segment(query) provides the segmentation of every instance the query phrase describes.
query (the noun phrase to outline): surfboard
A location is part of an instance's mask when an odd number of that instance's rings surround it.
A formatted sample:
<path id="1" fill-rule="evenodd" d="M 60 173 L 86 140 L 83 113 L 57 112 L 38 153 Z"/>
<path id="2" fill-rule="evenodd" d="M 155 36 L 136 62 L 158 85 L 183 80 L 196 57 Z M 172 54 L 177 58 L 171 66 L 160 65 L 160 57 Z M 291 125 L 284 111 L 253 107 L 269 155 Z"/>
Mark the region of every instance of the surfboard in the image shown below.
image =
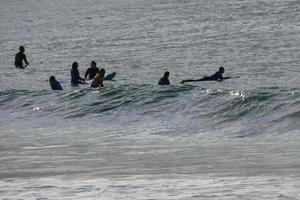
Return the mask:
<path id="1" fill-rule="evenodd" d="M 111 73 L 105 76 L 103 80 L 107 80 L 111 81 L 116 75 L 116 72 L 112 72 L 114 73 Z"/>

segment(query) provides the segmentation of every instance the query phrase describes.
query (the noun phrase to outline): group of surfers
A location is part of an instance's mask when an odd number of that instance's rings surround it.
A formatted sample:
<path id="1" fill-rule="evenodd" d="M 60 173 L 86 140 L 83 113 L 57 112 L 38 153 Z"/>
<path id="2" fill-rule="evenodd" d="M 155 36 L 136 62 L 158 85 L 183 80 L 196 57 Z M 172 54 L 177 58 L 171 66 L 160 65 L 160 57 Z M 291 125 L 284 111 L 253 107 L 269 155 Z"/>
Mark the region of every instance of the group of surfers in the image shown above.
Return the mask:
<path id="1" fill-rule="evenodd" d="M 84 78 L 81 77 L 78 68 L 78 62 L 73 62 L 71 70 L 71 85 L 86 84 L 86 80 L 91 80 L 90 87 L 94 88 L 103 87 L 103 80 L 109 80 L 115 76 L 115 72 L 105 77 L 105 69 L 100 69 L 95 65 L 97 65 L 95 61 L 92 61 L 90 65 L 85 74 Z M 187 79 L 180 82 L 182 84 L 188 82 L 214 81 L 221 81 L 224 79 L 229 79 L 232 77 L 224 77 L 222 75 L 225 71 L 224 67 L 220 67 L 217 72 L 210 76 L 206 76 L 202 78 L 198 79 Z M 29 64 L 24 53 L 26 49 L 21 45 L 18 52 L 15 57 L 15 67 L 23 69 Z M 51 75 L 49 79 L 49 83 L 52 90 L 63 90 L 63 89 L 59 81 L 56 80 L 55 76 Z M 163 75 L 158 81 L 158 85 L 170 85 L 169 76 L 170 74 L 167 70 Z M 23 60 L 26 65 L 23 65 Z"/>

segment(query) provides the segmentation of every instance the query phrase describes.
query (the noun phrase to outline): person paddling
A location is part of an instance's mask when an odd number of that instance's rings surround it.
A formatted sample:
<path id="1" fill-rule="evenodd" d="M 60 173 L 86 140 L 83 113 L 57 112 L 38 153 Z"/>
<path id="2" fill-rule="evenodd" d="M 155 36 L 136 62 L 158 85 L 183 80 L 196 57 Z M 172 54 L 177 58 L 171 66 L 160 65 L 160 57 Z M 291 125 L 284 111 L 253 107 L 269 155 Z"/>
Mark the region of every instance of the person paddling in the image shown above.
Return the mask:
<path id="1" fill-rule="evenodd" d="M 208 81 L 222 81 L 224 79 L 229 79 L 232 77 L 223 77 L 223 75 L 222 75 L 225 71 L 224 67 L 220 67 L 219 70 L 220 71 L 218 71 L 214 74 L 210 76 L 206 76 L 200 79 L 191 79 L 183 80 L 182 79 L 181 84 L 187 82 L 193 82 Z"/>
<path id="2" fill-rule="evenodd" d="M 24 54 L 25 50 L 24 46 L 20 46 L 19 48 L 19 52 L 15 55 L 15 67 L 17 68 L 24 69 L 28 64 L 29 66 L 29 64 L 26 58 L 26 55 Z M 24 67 L 23 65 L 23 61 L 24 61 L 26 65 Z"/>

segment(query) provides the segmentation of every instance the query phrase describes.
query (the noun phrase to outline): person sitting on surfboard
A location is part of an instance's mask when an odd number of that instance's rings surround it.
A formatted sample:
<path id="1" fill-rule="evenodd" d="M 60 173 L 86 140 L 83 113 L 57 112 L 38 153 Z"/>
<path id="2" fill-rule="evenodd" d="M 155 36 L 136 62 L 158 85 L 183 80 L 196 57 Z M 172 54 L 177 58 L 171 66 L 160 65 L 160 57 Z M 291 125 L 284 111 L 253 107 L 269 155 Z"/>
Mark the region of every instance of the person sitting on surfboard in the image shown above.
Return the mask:
<path id="1" fill-rule="evenodd" d="M 105 72 L 105 71 L 102 67 L 102 70 L 101 68 L 98 74 L 97 72 L 97 74 L 94 78 L 91 84 L 90 83 L 90 87 L 96 88 L 98 87 L 102 87 L 104 86 L 103 83 Z"/>
<path id="2" fill-rule="evenodd" d="M 18 68 L 24 69 L 28 64 L 29 66 L 28 60 L 27 62 L 26 55 L 23 53 L 25 52 L 25 48 L 22 46 L 19 47 L 19 51 L 15 56 L 15 67 Z M 23 66 L 23 59 L 26 64 L 27 65 Z"/>
<path id="3" fill-rule="evenodd" d="M 94 61 L 92 61 L 90 65 L 91 67 L 87 69 L 86 73 L 85 74 L 85 80 L 86 80 L 88 76 L 88 80 L 92 80 L 97 74 L 99 72 L 99 68 L 96 67 L 96 62 Z"/>
<path id="4" fill-rule="evenodd" d="M 85 79 L 81 78 L 79 74 L 78 65 L 78 63 L 77 62 L 73 62 L 71 72 L 71 82 L 73 85 L 84 84 L 85 84 Z"/>
<path id="5" fill-rule="evenodd" d="M 163 76 L 159 79 L 158 85 L 170 85 L 169 78 L 168 80 L 169 76 L 169 72 L 167 71 L 166 71 Z"/>
<path id="6" fill-rule="evenodd" d="M 53 76 L 50 76 L 49 80 L 49 84 L 50 84 L 52 90 L 63 90 L 63 89 L 60 84 L 56 79 L 55 76 L 51 75 Z"/>
<path id="7" fill-rule="evenodd" d="M 218 71 L 214 74 L 213 75 L 204 77 L 200 79 L 189 79 L 181 81 L 181 83 L 190 82 L 206 81 L 222 81 L 224 79 L 229 79 L 232 77 L 223 77 L 223 75 L 222 75 L 225 71 L 224 67 L 220 67 L 219 70 L 220 71 Z"/>

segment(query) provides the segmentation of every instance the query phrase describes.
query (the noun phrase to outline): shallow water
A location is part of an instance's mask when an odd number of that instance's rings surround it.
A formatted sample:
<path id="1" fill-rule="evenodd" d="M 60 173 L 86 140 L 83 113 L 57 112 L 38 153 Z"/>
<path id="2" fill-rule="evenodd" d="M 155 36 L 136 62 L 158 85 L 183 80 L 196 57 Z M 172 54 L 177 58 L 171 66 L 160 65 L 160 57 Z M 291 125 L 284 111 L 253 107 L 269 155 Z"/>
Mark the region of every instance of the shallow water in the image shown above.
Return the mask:
<path id="1" fill-rule="evenodd" d="M 2 199 L 239 199 L 300 199 L 300 147 L 300 105 L 299 71 L 300 51 L 299 1 L 291 0 L 237 1 L 233 0 L 193 1 L 145 1 L 141 0 L 63 1 L 14 0 L 0 2 L 0 69 L 0 195 Z M 106 87 L 92 90 L 85 85 L 74 87 L 70 85 L 70 67 L 73 61 L 78 61 L 82 77 L 91 60 L 95 60 L 99 67 L 104 67 L 108 73 L 117 71 L 116 81 L 104 83 Z M 200 77 L 213 74 L 220 65 L 225 67 L 225 76 L 241 77 L 220 82 L 195 83 L 180 85 L 182 79 Z M 24 45 L 30 65 L 24 70 L 15 69 L 13 65 L 14 56 L 19 45 Z M 52 73 L 62 83 L 63 91 L 51 91 L 47 80 Z M 166 69 L 170 71 L 171 87 L 160 87 L 155 84 Z"/>

